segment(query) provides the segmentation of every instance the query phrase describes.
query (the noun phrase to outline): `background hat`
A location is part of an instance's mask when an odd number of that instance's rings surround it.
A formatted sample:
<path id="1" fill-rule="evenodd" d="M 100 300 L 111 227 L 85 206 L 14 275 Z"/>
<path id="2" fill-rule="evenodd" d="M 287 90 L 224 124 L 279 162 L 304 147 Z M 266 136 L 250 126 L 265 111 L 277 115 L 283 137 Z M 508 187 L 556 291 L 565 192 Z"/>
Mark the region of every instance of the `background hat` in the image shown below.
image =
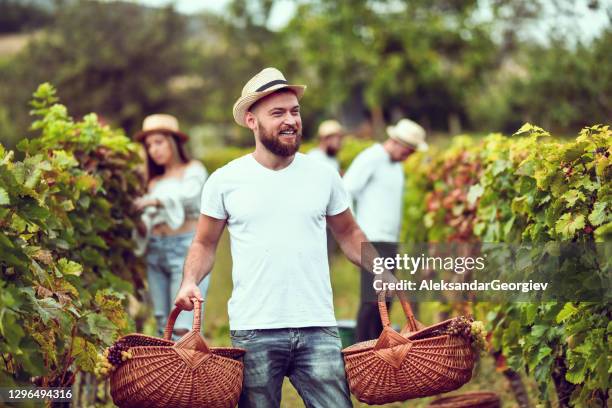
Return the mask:
<path id="1" fill-rule="evenodd" d="M 387 126 L 387 133 L 389 137 L 401 143 L 409 145 L 414 147 L 421 151 L 427 150 L 428 146 L 425 140 L 426 133 L 424 129 L 417 123 L 408 119 L 402 119 L 394 126 Z"/>
<path id="2" fill-rule="evenodd" d="M 330 120 L 326 120 L 321 123 L 318 128 L 318 138 L 324 138 L 331 135 L 340 134 L 344 133 L 344 129 L 338 121 L 332 119 Z"/>
<path id="3" fill-rule="evenodd" d="M 241 96 L 236 102 L 233 107 L 233 115 L 236 122 L 239 126 L 247 127 L 245 120 L 246 113 L 253 104 L 260 99 L 282 88 L 288 88 L 294 91 L 299 99 L 303 95 L 306 85 L 290 85 L 281 72 L 275 68 L 270 67 L 262 70 L 247 82 L 243 88 Z"/>
<path id="4" fill-rule="evenodd" d="M 180 141 L 185 142 L 190 138 L 187 135 L 179 130 L 179 123 L 177 118 L 168 114 L 154 114 L 148 116 L 144 119 L 141 131 L 137 133 L 134 137 L 136 141 L 141 141 L 149 134 L 157 132 L 167 132 L 176 135 Z"/>

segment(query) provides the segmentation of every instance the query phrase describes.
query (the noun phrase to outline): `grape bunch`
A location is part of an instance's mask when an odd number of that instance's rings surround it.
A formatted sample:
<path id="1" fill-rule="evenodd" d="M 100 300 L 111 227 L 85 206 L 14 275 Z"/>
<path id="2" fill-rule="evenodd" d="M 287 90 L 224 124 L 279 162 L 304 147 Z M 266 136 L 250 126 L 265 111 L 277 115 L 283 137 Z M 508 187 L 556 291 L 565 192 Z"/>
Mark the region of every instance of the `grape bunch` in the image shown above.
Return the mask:
<path id="1" fill-rule="evenodd" d="M 96 358 L 96 362 L 94 370 L 95 375 L 100 378 L 105 378 L 113 371 L 115 367 L 108 361 L 107 357 L 108 353 L 108 349 L 105 349 L 103 353 L 97 354 Z"/>
<path id="2" fill-rule="evenodd" d="M 483 321 L 475 321 L 469 317 L 459 316 L 451 321 L 445 331 L 449 335 L 461 336 L 470 340 L 473 348 L 478 352 L 482 351 L 486 349 L 486 337 L 487 333 Z"/>
<path id="3" fill-rule="evenodd" d="M 481 321 L 474 321 L 471 325 L 471 332 L 472 344 L 475 349 L 479 351 L 483 351 L 486 350 L 486 337 L 487 333 L 485 329 L 484 323 Z"/>
<path id="4" fill-rule="evenodd" d="M 454 335 L 461 336 L 466 338 L 470 338 L 471 334 L 471 325 L 474 319 L 463 317 L 465 316 L 459 316 L 451 321 L 445 332 L 450 335 Z"/>
<path id="5" fill-rule="evenodd" d="M 99 377 L 106 377 L 119 366 L 123 362 L 133 357 L 126 342 L 118 341 L 110 347 L 104 350 L 103 353 L 97 355 L 96 365 L 93 372 Z"/>
<path id="6" fill-rule="evenodd" d="M 114 344 L 108 349 L 108 354 L 107 359 L 113 366 L 118 367 L 121 363 L 129 358 L 128 355 L 131 357 L 129 353 L 129 346 L 125 342 L 119 341 Z"/>

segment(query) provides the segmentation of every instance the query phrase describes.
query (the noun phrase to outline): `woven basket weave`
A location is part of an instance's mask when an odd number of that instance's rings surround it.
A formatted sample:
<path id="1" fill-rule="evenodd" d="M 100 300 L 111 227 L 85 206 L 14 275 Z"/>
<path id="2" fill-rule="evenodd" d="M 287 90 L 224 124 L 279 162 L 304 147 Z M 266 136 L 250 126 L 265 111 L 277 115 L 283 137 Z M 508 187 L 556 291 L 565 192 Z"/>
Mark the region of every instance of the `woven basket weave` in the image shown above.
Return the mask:
<path id="1" fill-rule="evenodd" d="M 200 333 L 201 317 L 201 304 L 194 298 L 194 318 L 192 330 L 176 342 L 170 341 L 175 322 L 181 310 L 176 307 L 171 313 L 162 339 L 139 334 L 131 334 L 120 339 L 129 346 L 132 358 L 121 364 L 110 376 L 111 395 L 115 404 L 122 408 L 160 407 L 185 408 L 189 407 L 226 408 L 236 407 L 241 392 L 243 376 L 243 364 L 241 359 L 246 350 L 238 348 L 209 348 Z"/>
<path id="2" fill-rule="evenodd" d="M 350 390 L 360 401 L 370 404 L 383 404 L 445 393 L 459 388 L 471 379 L 475 358 L 469 340 L 459 335 L 442 334 L 453 318 L 420 330 L 409 303 L 400 295 L 400 302 L 407 320 L 407 326 L 399 333 L 391 327 L 384 298 L 380 298 L 378 303 L 383 329 L 378 339 L 358 343 L 343 350 L 346 372 Z"/>
<path id="3" fill-rule="evenodd" d="M 493 392 L 471 392 L 462 394 L 450 396 L 438 399 L 429 404 L 428 407 L 437 408 L 500 408 L 501 404 L 499 396 Z"/>

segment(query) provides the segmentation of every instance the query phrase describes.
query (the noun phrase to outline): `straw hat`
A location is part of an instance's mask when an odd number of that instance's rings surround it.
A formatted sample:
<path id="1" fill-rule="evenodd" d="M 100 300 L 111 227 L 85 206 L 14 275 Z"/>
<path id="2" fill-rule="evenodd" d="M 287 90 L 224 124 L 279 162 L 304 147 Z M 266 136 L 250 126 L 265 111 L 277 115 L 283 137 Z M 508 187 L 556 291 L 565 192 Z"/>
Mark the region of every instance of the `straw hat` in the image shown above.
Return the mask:
<path id="1" fill-rule="evenodd" d="M 388 126 L 386 130 L 389 137 L 403 144 L 417 148 L 417 150 L 424 151 L 428 149 L 428 145 L 425 141 L 425 130 L 418 124 L 408 119 L 402 119 L 394 126 Z"/>
<path id="2" fill-rule="evenodd" d="M 148 116 L 144 119 L 141 131 L 137 133 L 134 137 L 136 141 L 141 141 L 149 134 L 157 132 L 168 132 L 177 136 L 179 140 L 183 142 L 187 141 L 189 137 L 184 133 L 179 130 L 179 123 L 177 118 L 168 114 L 155 114 Z"/>
<path id="3" fill-rule="evenodd" d="M 245 120 L 246 113 L 251 106 L 260 99 L 282 88 L 288 88 L 293 90 L 299 99 L 303 95 L 306 85 L 290 85 L 282 73 L 277 68 L 269 67 L 261 71 L 248 81 L 242 90 L 241 96 L 236 102 L 233 107 L 233 115 L 236 122 L 239 126 L 247 127 Z"/>
<path id="4" fill-rule="evenodd" d="M 324 138 L 332 135 L 344 133 L 344 129 L 338 121 L 331 119 L 333 120 L 326 120 L 321 123 L 318 128 L 318 138 Z"/>

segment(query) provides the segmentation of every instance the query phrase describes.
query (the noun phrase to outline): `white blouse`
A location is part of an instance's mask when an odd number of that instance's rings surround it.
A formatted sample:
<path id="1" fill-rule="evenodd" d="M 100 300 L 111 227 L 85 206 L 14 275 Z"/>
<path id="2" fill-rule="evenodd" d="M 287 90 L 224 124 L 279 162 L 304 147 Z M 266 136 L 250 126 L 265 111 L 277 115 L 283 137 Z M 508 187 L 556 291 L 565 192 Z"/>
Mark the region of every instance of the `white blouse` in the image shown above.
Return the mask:
<path id="1" fill-rule="evenodd" d="M 173 230 L 180 228 L 187 219 L 197 219 L 199 215 L 201 192 L 208 175 L 206 168 L 200 162 L 194 161 L 184 170 L 182 177 L 172 177 L 164 178 L 156 182 L 144 199 L 157 199 L 162 203 L 160 207 L 149 206 L 144 209 L 141 219 L 146 227 L 146 233 L 144 237 L 135 230 L 133 236 L 137 245 L 135 252 L 139 257 L 145 253 L 150 234 L 154 226 L 165 223 Z"/>

